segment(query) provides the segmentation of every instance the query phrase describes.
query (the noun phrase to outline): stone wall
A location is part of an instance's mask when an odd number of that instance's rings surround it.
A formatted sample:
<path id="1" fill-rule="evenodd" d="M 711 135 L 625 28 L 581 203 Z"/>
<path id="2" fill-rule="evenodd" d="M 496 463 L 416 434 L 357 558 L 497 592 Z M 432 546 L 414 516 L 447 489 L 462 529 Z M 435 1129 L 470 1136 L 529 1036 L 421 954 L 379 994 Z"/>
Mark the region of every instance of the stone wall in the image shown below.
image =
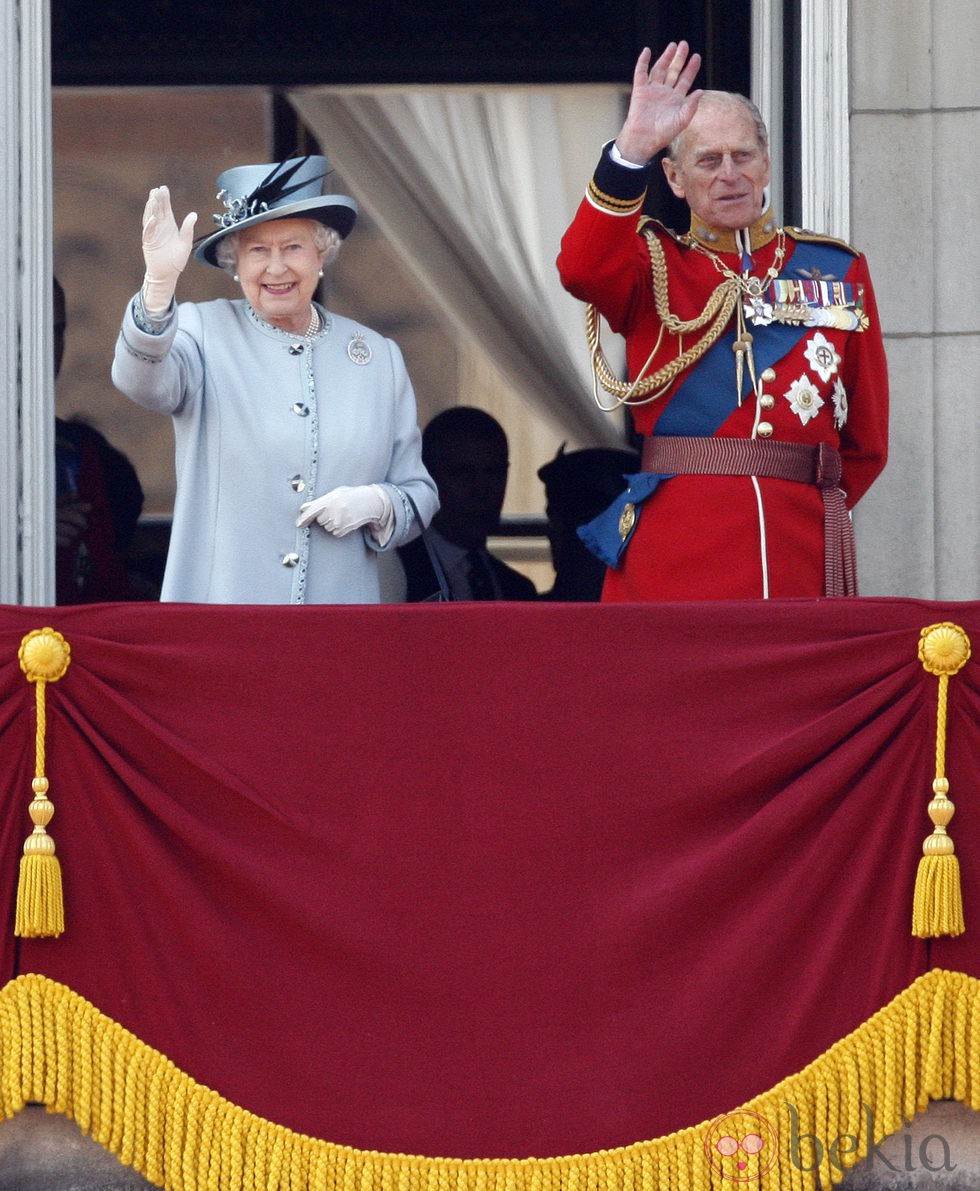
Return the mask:
<path id="1" fill-rule="evenodd" d="M 851 238 L 869 257 L 886 338 L 891 377 L 892 425 L 889 466 L 856 513 L 863 595 L 904 595 L 933 599 L 976 599 L 980 593 L 980 541 L 975 516 L 980 503 L 980 425 L 974 388 L 980 363 L 980 243 L 977 233 L 980 162 L 975 148 L 980 141 L 980 10 L 974 0 L 853 0 L 850 7 L 851 165 Z"/>

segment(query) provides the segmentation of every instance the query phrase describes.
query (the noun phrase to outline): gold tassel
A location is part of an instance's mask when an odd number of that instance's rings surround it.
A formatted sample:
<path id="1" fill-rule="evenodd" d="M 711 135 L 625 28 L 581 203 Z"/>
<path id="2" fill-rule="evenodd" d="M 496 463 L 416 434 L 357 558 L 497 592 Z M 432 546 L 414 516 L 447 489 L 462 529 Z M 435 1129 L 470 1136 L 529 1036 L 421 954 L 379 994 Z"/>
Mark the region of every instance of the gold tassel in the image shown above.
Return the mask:
<path id="1" fill-rule="evenodd" d="M 924 840 L 914 889 L 912 935 L 921 938 L 961 935 L 965 930 L 959 863 L 947 828 L 955 811 L 954 803 L 948 798 L 949 784 L 945 774 L 945 755 L 948 687 L 949 677 L 959 671 L 971 656 L 970 640 L 963 629 L 949 622 L 929 626 L 921 631 L 918 656 L 925 669 L 939 678 L 937 717 L 936 776 L 932 785 L 934 795 L 927 808 L 935 830 Z"/>
<path id="2" fill-rule="evenodd" d="M 35 683 L 36 725 L 35 742 L 36 766 L 32 783 L 33 797 L 28 810 L 35 828 L 24 844 L 20 867 L 15 916 L 15 935 L 26 938 L 57 937 L 64 931 L 64 909 L 60 863 L 56 855 L 54 842 L 46 829 L 54 813 L 54 806 L 48 796 L 49 782 L 45 774 L 46 684 L 62 678 L 70 662 L 70 647 L 61 634 L 50 628 L 32 631 L 23 638 L 18 654 L 21 668 L 29 682 Z"/>

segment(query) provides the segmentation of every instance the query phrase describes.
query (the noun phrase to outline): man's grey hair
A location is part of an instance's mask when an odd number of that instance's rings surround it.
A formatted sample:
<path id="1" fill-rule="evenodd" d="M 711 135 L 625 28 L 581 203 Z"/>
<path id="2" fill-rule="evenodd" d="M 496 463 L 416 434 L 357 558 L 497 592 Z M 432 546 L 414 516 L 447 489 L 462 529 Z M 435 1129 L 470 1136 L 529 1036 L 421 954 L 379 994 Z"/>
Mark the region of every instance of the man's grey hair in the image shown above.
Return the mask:
<path id="1" fill-rule="evenodd" d="M 736 92 L 713 90 L 705 90 L 701 97 L 698 110 L 706 103 L 723 107 L 741 107 L 754 125 L 760 147 L 767 152 L 769 147 L 769 136 L 767 126 L 757 106 L 748 97 Z M 686 129 L 670 142 L 664 155 L 672 161 L 676 161 L 680 154 Z"/>
<path id="2" fill-rule="evenodd" d="M 334 262 L 339 254 L 342 238 L 337 230 L 315 220 L 310 220 L 314 225 L 313 237 L 315 246 L 323 257 L 323 265 L 326 266 Z M 215 259 L 220 267 L 232 275 L 236 272 L 240 231 L 232 231 L 217 243 L 214 250 Z"/>

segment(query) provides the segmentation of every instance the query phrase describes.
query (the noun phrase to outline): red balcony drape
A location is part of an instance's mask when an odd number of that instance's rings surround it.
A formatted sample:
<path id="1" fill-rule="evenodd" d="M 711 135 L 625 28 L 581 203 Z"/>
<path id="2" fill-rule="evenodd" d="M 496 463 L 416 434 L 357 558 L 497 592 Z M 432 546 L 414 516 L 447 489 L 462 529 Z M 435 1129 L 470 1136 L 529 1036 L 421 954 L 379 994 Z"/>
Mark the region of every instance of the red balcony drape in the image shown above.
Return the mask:
<path id="1" fill-rule="evenodd" d="M 980 684 L 975 657 L 949 684 L 946 767 L 957 812 L 950 827 L 960 858 L 967 928 L 962 937 L 925 942 L 910 935 L 912 893 L 935 768 L 937 680 L 917 660 L 921 628 L 950 620 L 980 641 L 980 603 L 863 599 L 641 606 L 448 605 L 284 609 L 158 605 L 0 609 L 0 880 L 3 981 L 34 971 L 68 986 L 206 1086 L 269 1121 L 350 1147 L 452 1157 L 542 1157 L 618 1147 L 698 1123 L 743 1103 L 804 1067 L 933 966 L 980 976 Z M 59 939 L 14 939 L 13 904 L 35 760 L 34 692 L 17 663 L 22 636 L 50 625 L 71 647 L 70 670 L 47 690 L 47 770 L 56 811 L 49 828 L 63 869 L 66 930 Z"/>

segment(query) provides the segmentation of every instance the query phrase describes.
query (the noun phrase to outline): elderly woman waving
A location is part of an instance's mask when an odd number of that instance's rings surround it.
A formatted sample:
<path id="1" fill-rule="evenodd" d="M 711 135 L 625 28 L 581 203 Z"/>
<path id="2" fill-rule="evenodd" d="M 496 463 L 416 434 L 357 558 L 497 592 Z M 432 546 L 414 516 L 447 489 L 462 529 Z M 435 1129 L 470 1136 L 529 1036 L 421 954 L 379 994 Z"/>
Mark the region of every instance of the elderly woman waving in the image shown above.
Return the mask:
<path id="1" fill-rule="evenodd" d="M 358 213 L 352 197 L 321 194 L 328 161 L 319 155 L 235 168 L 218 177 L 219 195 L 226 205 L 217 230 L 193 246 L 194 213 L 177 225 L 166 186 L 151 190 L 143 216 L 144 283 L 125 312 L 112 369 L 114 385 L 141 406 L 171 416 L 175 432 L 177 488 L 162 600 L 211 603 L 370 603 L 380 601 L 378 554 L 410 541 L 439 507 L 435 486 L 422 463 L 415 397 L 400 351 L 393 341 L 318 304 L 313 298 L 324 268 L 334 260 Z M 227 270 L 241 288 L 241 298 L 175 305 L 175 287 L 193 249 L 197 261 Z"/>

